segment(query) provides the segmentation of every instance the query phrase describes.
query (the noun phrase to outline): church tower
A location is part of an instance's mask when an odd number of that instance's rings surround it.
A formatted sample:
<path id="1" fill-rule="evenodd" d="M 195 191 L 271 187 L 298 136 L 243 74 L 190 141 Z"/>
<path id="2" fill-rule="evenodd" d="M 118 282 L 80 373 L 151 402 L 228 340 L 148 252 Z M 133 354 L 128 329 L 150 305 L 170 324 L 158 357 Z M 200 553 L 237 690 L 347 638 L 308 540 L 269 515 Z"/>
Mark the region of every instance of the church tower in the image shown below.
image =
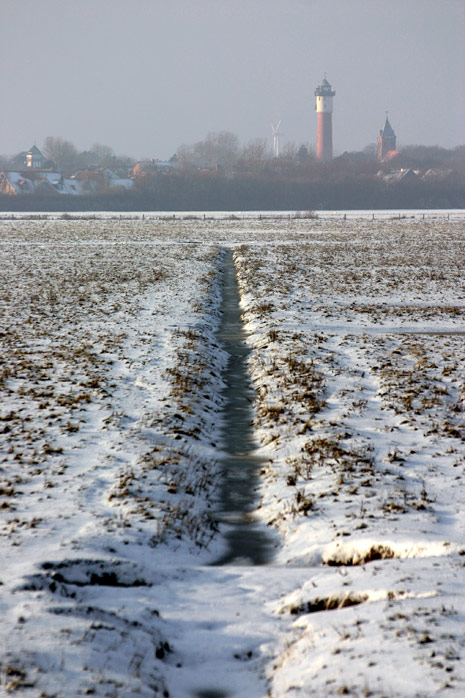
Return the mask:
<path id="1" fill-rule="evenodd" d="M 387 113 L 386 114 L 386 119 L 384 129 L 380 130 L 378 138 L 378 160 L 382 161 L 388 152 L 396 150 L 396 137 L 395 133 L 390 124 Z"/>
<path id="2" fill-rule="evenodd" d="M 333 154 L 332 131 L 332 122 L 333 100 L 335 94 L 325 76 L 321 83 L 315 90 L 317 118 L 317 150 L 316 155 L 318 160 L 325 162 L 332 160 Z"/>

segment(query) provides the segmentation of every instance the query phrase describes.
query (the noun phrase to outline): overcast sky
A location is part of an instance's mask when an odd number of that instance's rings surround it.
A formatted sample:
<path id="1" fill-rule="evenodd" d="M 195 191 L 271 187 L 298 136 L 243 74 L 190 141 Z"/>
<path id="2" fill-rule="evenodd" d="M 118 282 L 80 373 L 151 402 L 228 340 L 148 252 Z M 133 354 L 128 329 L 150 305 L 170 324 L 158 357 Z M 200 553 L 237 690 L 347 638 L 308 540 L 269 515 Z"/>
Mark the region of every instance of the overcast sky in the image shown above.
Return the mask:
<path id="1" fill-rule="evenodd" d="M 242 144 L 257 137 L 271 139 L 271 124 L 281 120 L 282 141 L 316 143 L 314 91 L 325 73 L 334 90 L 333 134 L 335 153 L 359 149 L 376 140 L 387 110 L 400 145 L 423 144 L 450 147 L 465 143 L 465 0 L 0 0 L 0 94 L 0 153 L 11 154 L 27 149 L 34 143 L 41 147 L 46 136 L 61 136 L 83 150 L 98 142 L 111 146 L 117 154 L 169 158 L 181 144 L 201 140 L 209 132 L 228 130 L 237 134 Z"/>

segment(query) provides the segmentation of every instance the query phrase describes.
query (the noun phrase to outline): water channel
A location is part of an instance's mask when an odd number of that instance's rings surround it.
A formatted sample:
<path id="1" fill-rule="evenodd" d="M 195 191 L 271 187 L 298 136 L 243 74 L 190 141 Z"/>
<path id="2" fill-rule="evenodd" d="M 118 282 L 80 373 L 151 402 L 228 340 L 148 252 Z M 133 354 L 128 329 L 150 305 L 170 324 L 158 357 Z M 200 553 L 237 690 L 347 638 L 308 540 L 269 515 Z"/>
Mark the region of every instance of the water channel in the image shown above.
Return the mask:
<path id="1" fill-rule="evenodd" d="M 229 357 L 224 376 L 225 383 L 223 420 L 221 446 L 223 453 L 223 478 L 219 502 L 213 517 L 222 525 L 228 548 L 220 558 L 214 561 L 211 565 L 264 565 L 271 561 L 274 547 L 271 535 L 263 526 L 255 522 L 251 514 L 256 504 L 256 490 L 258 486 L 258 472 L 264 461 L 257 453 L 257 444 L 254 439 L 252 420 L 253 416 L 251 405 L 254 394 L 247 368 L 247 358 L 250 352 L 245 340 L 245 333 L 241 317 L 240 299 L 233 259 L 232 250 L 226 249 L 224 257 L 222 319 L 217 335 L 219 342 Z"/>

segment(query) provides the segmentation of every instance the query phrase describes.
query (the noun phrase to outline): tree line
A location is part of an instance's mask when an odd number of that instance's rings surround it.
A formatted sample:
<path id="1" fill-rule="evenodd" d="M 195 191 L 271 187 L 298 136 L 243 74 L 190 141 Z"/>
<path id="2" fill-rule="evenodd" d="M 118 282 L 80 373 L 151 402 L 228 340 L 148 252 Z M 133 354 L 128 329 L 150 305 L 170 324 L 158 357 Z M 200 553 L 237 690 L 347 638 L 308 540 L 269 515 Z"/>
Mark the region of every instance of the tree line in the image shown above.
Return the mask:
<path id="1" fill-rule="evenodd" d="M 82 210 L 83 206 L 91 210 L 261 210 L 355 209 L 380 208 L 465 208 L 465 145 L 450 149 L 422 146 L 404 147 L 395 158 L 387 163 L 379 163 L 370 147 L 358 152 L 344 153 L 328 163 L 318 162 L 311 145 L 288 143 L 279 157 L 273 157 L 265 139 L 255 139 L 242 147 L 236 134 L 224 131 L 208 134 L 204 139 L 193 144 L 180 146 L 170 160 L 171 167 L 143 166 L 131 191 L 98 193 L 71 201 L 71 197 L 48 196 L 44 202 L 38 195 L 27 195 L 27 207 L 33 206 L 40 210 Z M 86 167 L 106 167 L 129 171 L 135 160 L 126 156 L 116 156 L 109 146 L 95 144 L 87 151 L 79 152 L 70 141 L 48 136 L 44 144 L 43 152 L 65 175 Z M 429 170 L 434 173 L 427 181 L 416 176 L 410 180 L 387 183 L 383 175 L 392 169 L 399 170 L 413 169 L 421 173 Z M 19 200 L 23 197 L 8 197 L 0 204 L 3 210 L 10 210 L 23 205 Z"/>

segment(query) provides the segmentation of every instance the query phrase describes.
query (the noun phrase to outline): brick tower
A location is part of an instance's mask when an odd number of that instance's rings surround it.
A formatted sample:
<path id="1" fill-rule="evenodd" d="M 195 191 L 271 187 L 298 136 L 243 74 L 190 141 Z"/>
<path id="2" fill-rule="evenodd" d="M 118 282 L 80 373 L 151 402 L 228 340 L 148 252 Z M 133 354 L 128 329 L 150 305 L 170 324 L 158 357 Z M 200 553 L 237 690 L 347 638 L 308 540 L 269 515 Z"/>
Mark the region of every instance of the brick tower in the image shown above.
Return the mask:
<path id="1" fill-rule="evenodd" d="M 391 126 L 389 121 L 387 111 L 386 113 L 386 119 L 384 129 L 381 129 L 378 138 L 378 160 L 382 161 L 388 152 L 396 150 L 396 136 L 394 131 Z"/>
<path id="2" fill-rule="evenodd" d="M 321 83 L 315 90 L 317 118 L 317 159 L 324 162 L 332 160 L 333 155 L 332 132 L 332 122 L 333 98 L 335 94 L 325 76 Z"/>

